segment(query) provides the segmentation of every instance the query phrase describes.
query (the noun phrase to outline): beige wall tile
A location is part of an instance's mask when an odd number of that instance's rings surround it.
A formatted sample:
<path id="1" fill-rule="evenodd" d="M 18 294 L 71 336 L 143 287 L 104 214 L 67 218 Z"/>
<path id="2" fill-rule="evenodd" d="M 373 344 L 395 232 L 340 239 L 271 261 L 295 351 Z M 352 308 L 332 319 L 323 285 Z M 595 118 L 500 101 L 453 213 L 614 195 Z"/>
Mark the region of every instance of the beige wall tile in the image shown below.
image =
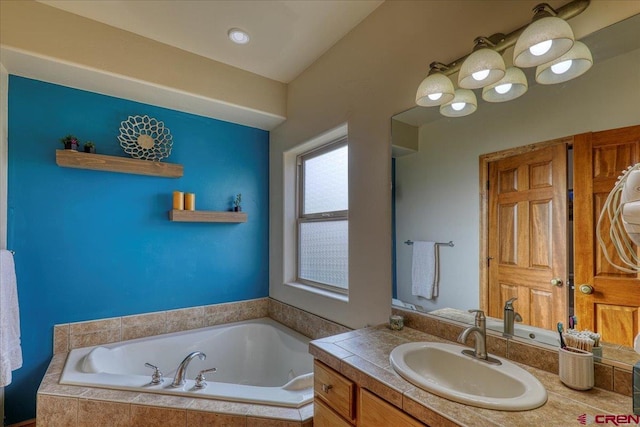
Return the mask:
<path id="1" fill-rule="evenodd" d="M 200 328 L 204 326 L 204 307 L 197 307 L 175 310 L 167 311 L 166 326 L 166 331 L 167 333 L 182 331 Z"/>
<path id="2" fill-rule="evenodd" d="M 594 369 L 595 387 L 596 387 L 611 391 L 613 390 L 613 367 L 599 363 L 594 363 Z"/>
<path id="3" fill-rule="evenodd" d="M 243 416 L 237 416 L 225 414 L 220 414 L 208 412 L 192 411 L 187 411 L 187 418 L 186 427 L 201 427 L 205 426 L 210 427 L 246 427 L 246 418 Z"/>
<path id="4" fill-rule="evenodd" d="M 247 426 L 287 426 L 292 425 L 299 426 L 301 422 L 300 413 L 296 408 L 290 408 L 278 407 L 263 405 L 252 405 L 247 414 Z M 288 423 L 295 423 L 293 424 L 286 424 Z"/>
<path id="5" fill-rule="evenodd" d="M 186 427 L 186 410 L 182 409 L 174 409 L 157 407 L 143 406 L 131 404 L 131 414 L 130 427 Z"/>
<path id="6" fill-rule="evenodd" d="M 37 395 L 37 423 L 38 427 L 75 427 L 77 424 L 78 404 L 78 400 L 75 398 L 62 397 L 46 395 Z"/>
<path id="7" fill-rule="evenodd" d="M 231 402 L 206 399 L 194 399 L 192 404 L 189 405 L 188 409 L 191 410 L 203 412 L 213 412 L 232 415 L 245 416 L 252 405 L 247 403 Z"/>
<path id="8" fill-rule="evenodd" d="M 628 396 L 632 396 L 632 372 L 615 367 L 614 370 L 614 376 L 613 391 Z"/>
<path id="9" fill-rule="evenodd" d="M 62 371 L 66 362 L 67 353 L 61 353 L 59 354 L 54 354 L 50 362 L 47 370 L 45 375 L 60 374 Z"/>
<path id="10" fill-rule="evenodd" d="M 118 403 L 102 401 L 79 399 L 78 404 L 78 427 L 127 427 L 130 423 L 130 405 L 125 403 Z"/>
<path id="11" fill-rule="evenodd" d="M 157 312 L 153 313 L 122 317 L 122 340 L 127 340 L 163 334 L 166 333 L 166 312 Z"/>
<path id="12" fill-rule="evenodd" d="M 179 408 L 183 409 L 189 407 L 193 403 L 194 399 L 186 397 L 174 396 L 151 393 L 140 393 L 131 403 L 153 406 L 171 408 Z"/>
<path id="13" fill-rule="evenodd" d="M 100 331 L 117 329 L 119 330 L 121 326 L 121 317 L 115 318 L 109 318 L 105 319 L 82 322 L 72 323 L 70 325 L 70 335 L 79 335 L 91 333 Z"/>
<path id="14" fill-rule="evenodd" d="M 303 423 L 310 422 L 312 426 L 314 407 L 313 403 L 309 404 L 304 406 L 300 408 L 299 409 L 301 419 Z"/>
<path id="15" fill-rule="evenodd" d="M 268 314 L 271 318 L 304 335 L 313 339 L 318 339 L 350 331 L 351 329 L 327 320 L 320 317 L 273 299 L 269 299 Z"/>
<path id="16" fill-rule="evenodd" d="M 557 351 L 544 349 L 521 343 L 509 339 L 507 353 L 509 359 L 530 366 L 547 371 L 551 373 L 558 374 L 558 355 Z"/>
<path id="17" fill-rule="evenodd" d="M 119 327 L 116 329 L 110 329 L 80 334 L 72 334 L 70 338 L 70 348 L 72 349 L 107 344 L 121 341 L 121 332 Z"/>
<path id="18" fill-rule="evenodd" d="M 267 316 L 268 298 L 261 299 L 221 304 L 209 305 L 204 307 L 204 326 L 210 326 L 258 318 Z"/>
<path id="19" fill-rule="evenodd" d="M 53 354 L 65 353 L 69 351 L 69 346 L 70 324 L 62 324 L 60 325 L 54 325 L 53 351 Z"/>

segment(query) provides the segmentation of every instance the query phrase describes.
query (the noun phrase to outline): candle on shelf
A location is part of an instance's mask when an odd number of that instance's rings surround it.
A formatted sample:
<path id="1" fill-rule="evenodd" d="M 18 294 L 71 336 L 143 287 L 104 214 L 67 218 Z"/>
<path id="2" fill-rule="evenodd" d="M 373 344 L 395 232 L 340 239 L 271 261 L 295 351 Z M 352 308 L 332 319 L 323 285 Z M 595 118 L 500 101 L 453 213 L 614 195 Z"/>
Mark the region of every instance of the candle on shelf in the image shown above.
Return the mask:
<path id="1" fill-rule="evenodd" d="M 173 209 L 176 210 L 184 210 L 184 193 L 180 191 L 174 191 L 173 194 Z"/>
<path id="2" fill-rule="evenodd" d="M 186 193 L 184 197 L 185 204 L 184 208 L 191 211 L 195 210 L 195 193 Z"/>

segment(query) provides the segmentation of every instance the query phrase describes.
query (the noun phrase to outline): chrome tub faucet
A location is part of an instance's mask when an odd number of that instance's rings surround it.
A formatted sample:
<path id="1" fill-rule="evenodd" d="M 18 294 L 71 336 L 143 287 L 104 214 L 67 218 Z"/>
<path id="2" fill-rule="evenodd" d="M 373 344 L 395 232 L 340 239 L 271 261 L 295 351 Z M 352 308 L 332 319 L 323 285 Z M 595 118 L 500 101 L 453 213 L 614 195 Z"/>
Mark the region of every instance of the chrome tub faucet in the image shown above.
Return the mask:
<path id="1" fill-rule="evenodd" d="M 175 388 L 182 387 L 186 382 L 185 378 L 187 372 L 187 368 L 192 359 L 197 357 L 201 360 L 206 360 L 206 354 L 200 351 L 194 351 L 185 357 L 183 361 L 179 365 L 177 369 L 171 386 Z"/>

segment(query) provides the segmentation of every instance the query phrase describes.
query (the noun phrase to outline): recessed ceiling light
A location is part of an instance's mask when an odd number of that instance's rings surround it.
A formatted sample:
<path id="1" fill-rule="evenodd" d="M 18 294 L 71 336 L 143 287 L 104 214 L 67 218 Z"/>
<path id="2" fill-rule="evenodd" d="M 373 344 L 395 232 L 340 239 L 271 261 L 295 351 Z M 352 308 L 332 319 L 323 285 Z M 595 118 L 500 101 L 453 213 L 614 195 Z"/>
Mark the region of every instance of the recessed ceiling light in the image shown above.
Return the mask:
<path id="1" fill-rule="evenodd" d="M 228 31 L 228 35 L 229 39 L 235 43 L 240 44 L 246 44 L 249 42 L 250 38 L 248 34 L 244 31 L 240 29 L 237 28 L 233 28 Z"/>

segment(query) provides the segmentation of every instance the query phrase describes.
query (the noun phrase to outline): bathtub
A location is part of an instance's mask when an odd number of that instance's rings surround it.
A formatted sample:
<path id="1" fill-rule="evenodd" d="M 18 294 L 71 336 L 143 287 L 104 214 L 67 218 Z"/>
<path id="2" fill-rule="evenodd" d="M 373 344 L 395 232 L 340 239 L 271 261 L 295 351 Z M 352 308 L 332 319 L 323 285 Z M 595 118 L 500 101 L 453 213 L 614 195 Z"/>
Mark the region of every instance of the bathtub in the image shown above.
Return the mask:
<path id="1" fill-rule="evenodd" d="M 69 353 L 59 383 L 74 385 L 165 394 L 292 407 L 300 407 L 313 401 L 313 358 L 308 352 L 309 339 L 269 318 L 261 318 L 188 331 L 162 335 L 98 346 L 74 349 Z M 195 357 L 188 366 L 185 386 L 173 388 L 171 384 L 178 366 L 185 357 L 194 350 L 206 353 L 206 361 Z M 145 362 L 157 366 L 164 374 L 164 382 L 156 385 L 151 383 L 152 369 L 145 367 Z M 210 368 L 216 368 L 217 372 L 205 374 L 207 384 L 206 388 L 195 388 L 195 378 L 198 372 Z"/>

